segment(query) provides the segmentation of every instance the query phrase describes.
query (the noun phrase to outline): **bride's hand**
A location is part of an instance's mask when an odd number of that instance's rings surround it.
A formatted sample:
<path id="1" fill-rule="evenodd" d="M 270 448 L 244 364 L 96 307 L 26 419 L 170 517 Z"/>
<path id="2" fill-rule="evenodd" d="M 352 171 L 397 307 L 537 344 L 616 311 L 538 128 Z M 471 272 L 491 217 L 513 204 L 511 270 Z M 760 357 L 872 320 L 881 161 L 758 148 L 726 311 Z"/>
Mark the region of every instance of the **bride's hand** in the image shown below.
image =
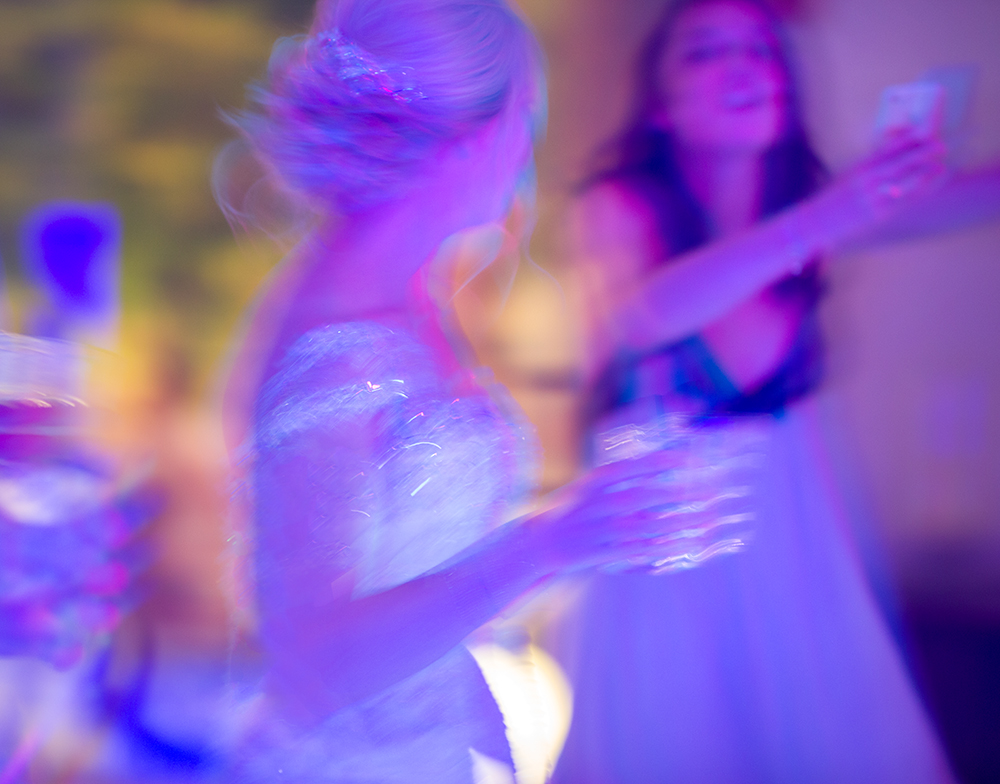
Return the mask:
<path id="1" fill-rule="evenodd" d="M 830 249 L 851 241 L 880 225 L 918 202 L 942 184 L 947 175 L 946 157 L 947 149 L 939 136 L 919 137 L 911 131 L 901 130 L 884 139 L 875 151 L 843 174 L 804 206 L 807 217 L 806 231 L 810 228 L 817 234 L 821 246 Z"/>
<path id="2" fill-rule="evenodd" d="M 680 449 L 655 452 L 640 458 L 615 462 L 595 469 L 558 492 L 553 507 L 530 518 L 526 524 L 534 528 L 541 555 L 551 572 L 564 572 L 644 558 L 664 551 L 663 539 L 679 532 L 712 525 L 714 514 L 704 504 L 719 488 L 712 482 L 678 481 L 676 471 L 692 467 L 689 455 Z"/>

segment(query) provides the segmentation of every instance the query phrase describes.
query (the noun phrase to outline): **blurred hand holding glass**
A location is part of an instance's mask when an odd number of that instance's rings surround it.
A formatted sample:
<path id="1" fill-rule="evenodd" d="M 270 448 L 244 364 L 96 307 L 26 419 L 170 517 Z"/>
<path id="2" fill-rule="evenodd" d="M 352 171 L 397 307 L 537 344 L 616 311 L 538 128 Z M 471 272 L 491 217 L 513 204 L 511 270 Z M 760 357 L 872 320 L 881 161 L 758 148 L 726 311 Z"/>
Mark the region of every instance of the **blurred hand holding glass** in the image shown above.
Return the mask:
<path id="1" fill-rule="evenodd" d="M 655 479 L 683 490 L 684 500 L 663 508 L 658 515 L 663 521 L 663 534 L 650 540 L 648 549 L 628 559 L 605 565 L 601 570 L 610 573 L 638 572 L 656 575 L 695 567 L 717 556 L 741 551 L 752 538 L 755 520 L 754 489 L 763 459 L 763 437 L 760 428 L 750 419 L 695 417 L 679 412 L 658 413 L 640 423 L 631 422 L 598 432 L 594 445 L 594 460 L 597 465 L 638 458 L 659 450 L 675 450 L 679 457 L 679 466 L 659 475 Z"/>

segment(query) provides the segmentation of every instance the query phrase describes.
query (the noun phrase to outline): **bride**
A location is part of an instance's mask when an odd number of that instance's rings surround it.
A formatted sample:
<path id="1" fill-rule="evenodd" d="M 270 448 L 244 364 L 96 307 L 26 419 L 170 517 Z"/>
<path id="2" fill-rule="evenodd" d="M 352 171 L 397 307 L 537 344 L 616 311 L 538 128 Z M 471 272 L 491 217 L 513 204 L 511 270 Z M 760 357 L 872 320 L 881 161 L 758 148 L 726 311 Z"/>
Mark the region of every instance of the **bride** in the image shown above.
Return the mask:
<path id="1" fill-rule="evenodd" d="M 450 236 L 502 220 L 532 164 L 532 132 L 541 109 L 540 62 L 536 43 L 524 23 L 499 0 L 320 0 L 309 35 L 278 43 L 266 83 L 255 90 L 253 108 L 237 120 L 241 133 L 270 175 L 318 214 L 315 225 L 261 294 L 235 365 L 227 401 L 230 445 L 236 446 L 250 496 L 254 603 L 267 674 L 228 778 L 239 781 L 470 782 L 484 770 L 509 770 L 511 760 L 499 711 L 462 640 L 515 599 L 553 575 L 643 555 L 669 522 L 655 510 L 680 501 L 680 487 L 642 480 L 661 475 L 680 459 L 670 453 L 609 465 L 578 481 L 543 512 L 498 526 L 526 486 L 525 465 L 533 445 L 500 389 L 481 386 L 459 362 L 428 293 L 430 262 L 439 263 Z"/>

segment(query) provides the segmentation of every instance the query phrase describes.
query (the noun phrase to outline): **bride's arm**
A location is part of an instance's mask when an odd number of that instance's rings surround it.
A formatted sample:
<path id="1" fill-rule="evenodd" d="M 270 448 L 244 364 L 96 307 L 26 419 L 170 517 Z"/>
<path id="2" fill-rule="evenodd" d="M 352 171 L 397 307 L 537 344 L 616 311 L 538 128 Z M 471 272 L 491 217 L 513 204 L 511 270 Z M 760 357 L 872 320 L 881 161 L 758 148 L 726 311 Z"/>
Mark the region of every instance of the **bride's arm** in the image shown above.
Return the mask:
<path id="1" fill-rule="evenodd" d="M 552 574 L 637 553 L 652 533 L 662 533 L 665 523 L 648 510 L 677 500 L 681 490 L 647 482 L 634 482 L 631 489 L 615 487 L 624 480 L 660 472 L 676 464 L 677 457 L 668 453 L 605 467 L 569 491 L 560 505 L 515 524 L 503 526 L 435 571 L 377 594 L 352 599 L 355 576 L 352 568 L 337 570 L 335 557 L 325 558 L 321 553 L 334 551 L 328 531 L 319 536 L 317 531 L 342 527 L 351 513 L 350 492 L 338 487 L 372 466 L 365 456 L 364 437 L 352 438 L 348 449 L 341 429 L 335 443 L 319 427 L 295 444 L 286 444 L 277 465 L 266 465 L 257 492 L 259 500 L 258 547 L 271 547 L 258 575 L 262 640 L 269 659 L 269 692 L 288 716 L 309 725 L 337 710 L 375 694 L 433 663 L 518 597 Z M 312 457 L 334 449 L 336 464 L 324 464 Z"/>
<path id="2" fill-rule="evenodd" d="M 519 596 L 555 572 L 557 566 L 537 540 L 537 532 L 532 526 L 507 524 L 453 562 L 449 568 L 423 576 L 373 595 L 353 600 L 344 592 L 303 612 L 292 612 L 283 617 L 280 652 L 271 651 L 271 689 L 293 716 L 310 724 L 341 708 L 360 702 L 432 664 Z"/>

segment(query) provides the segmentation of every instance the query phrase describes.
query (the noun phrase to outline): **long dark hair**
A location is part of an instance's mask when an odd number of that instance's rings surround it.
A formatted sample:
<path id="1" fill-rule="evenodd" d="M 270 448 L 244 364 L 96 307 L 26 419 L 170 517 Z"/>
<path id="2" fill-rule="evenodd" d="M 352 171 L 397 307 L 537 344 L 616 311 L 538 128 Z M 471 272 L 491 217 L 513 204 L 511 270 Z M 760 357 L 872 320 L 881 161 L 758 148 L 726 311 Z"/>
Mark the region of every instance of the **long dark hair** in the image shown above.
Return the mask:
<path id="1" fill-rule="evenodd" d="M 627 128 L 602 149 L 600 155 L 610 162 L 584 183 L 583 190 L 607 182 L 621 183 L 644 198 L 653 209 L 667 250 L 673 258 L 710 241 L 708 217 L 690 189 L 679 166 L 674 138 L 653 121 L 660 101 L 659 66 L 662 53 L 680 15 L 693 6 L 721 0 L 673 0 L 650 35 L 639 57 L 635 106 Z M 813 306 L 819 301 L 824 288 L 818 264 L 810 263 L 797 273 L 777 282 L 771 290 L 778 296 L 795 300 L 803 309 L 798 338 L 781 365 L 758 389 L 732 397 L 723 395 L 713 377 L 703 372 L 704 356 L 697 340 L 686 339 L 652 353 L 667 352 L 673 359 L 673 387 L 684 394 L 705 400 L 708 413 L 731 415 L 780 412 L 789 403 L 811 392 L 823 377 L 823 345 Z M 805 131 L 788 48 L 778 18 L 761 0 L 736 0 L 757 9 L 767 20 L 778 45 L 778 56 L 787 84 L 786 117 L 782 137 L 765 153 L 761 217 L 772 215 L 818 191 L 828 176 L 825 168 L 814 152 Z M 594 423 L 602 415 L 628 402 L 636 393 L 636 357 L 626 354 L 615 357 L 593 387 L 584 420 Z"/>
<path id="2" fill-rule="evenodd" d="M 653 118 L 660 102 L 659 65 L 664 49 L 681 14 L 695 6 L 720 0 L 676 0 L 670 3 L 641 50 L 637 63 L 635 102 L 631 117 L 623 132 L 603 147 L 599 155 L 606 163 L 584 183 L 584 189 L 605 181 L 621 181 L 646 198 L 656 212 L 663 237 L 672 256 L 679 255 L 709 241 L 709 230 L 707 216 L 687 185 L 678 163 L 675 143 L 670 133 L 658 127 Z M 827 178 L 826 170 L 810 144 L 802 121 L 800 104 L 787 41 L 778 17 L 760 0 L 736 0 L 758 10 L 767 20 L 778 46 L 777 54 L 787 84 L 786 117 L 783 136 L 765 153 L 761 217 L 771 215 L 815 192 Z"/>

